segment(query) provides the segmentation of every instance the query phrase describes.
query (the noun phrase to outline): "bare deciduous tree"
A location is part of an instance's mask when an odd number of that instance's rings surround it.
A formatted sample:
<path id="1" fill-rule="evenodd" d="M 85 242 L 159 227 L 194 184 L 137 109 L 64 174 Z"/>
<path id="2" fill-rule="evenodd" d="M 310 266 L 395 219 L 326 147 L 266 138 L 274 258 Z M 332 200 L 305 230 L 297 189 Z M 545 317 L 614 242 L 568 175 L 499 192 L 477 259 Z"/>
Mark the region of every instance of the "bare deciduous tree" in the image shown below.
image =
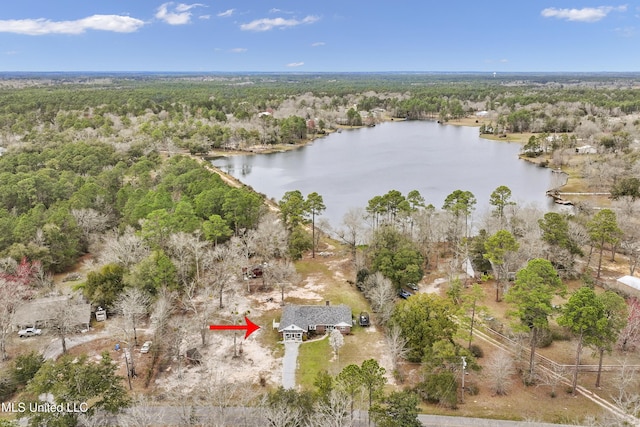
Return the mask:
<path id="1" fill-rule="evenodd" d="M 267 425 L 271 427 L 287 427 L 295 425 L 302 418 L 303 410 L 300 406 L 296 406 L 290 405 L 282 400 L 276 402 L 270 403 L 265 395 L 261 405 L 262 410 L 261 413 Z"/>
<path id="2" fill-rule="evenodd" d="M 109 216 L 102 213 L 94 209 L 87 208 L 85 209 L 72 209 L 71 214 L 74 218 L 82 233 L 83 238 L 86 243 L 90 244 L 92 239 L 96 236 L 97 233 L 101 233 L 107 229 L 111 220 Z"/>
<path id="3" fill-rule="evenodd" d="M 22 303 L 25 290 L 23 284 L 0 277 L 0 360 L 7 360 L 6 344 L 9 333 L 12 331 L 14 317 L 17 309 Z"/>
<path id="4" fill-rule="evenodd" d="M 208 327 L 212 315 L 215 310 L 214 305 L 209 302 L 215 298 L 215 290 L 213 286 L 199 284 L 195 281 L 191 281 L 186 287 L 182 299 L 182 304 L 184 309 L 193 314 L 193 319 L 198 331 L 200 332 L 202 346 L 206 345 Z"/>
<path id="5" fill-rule="evenodd" d="M 181 232 L 170 235 L 168 242 L 168 250 L 173 262 L 176 267 L 179 281 L 185 286 L 194 277 L 199 283 L 201 276 L 201 270 L 203 254 L 208 243 L 199 239 L 199 234 L 191 234 Z"/>
<path id="6" fill-rule="evenodd" d="M 311 419 L 311 425 L 327 427 L 350 427 L 354 426 L 354 421 L 351 416 L 351 398 L 348 394 L 338 390 L 332 390 L 327 400 L 321 399 L 320 398 L 315 408 L 315 411 Z"/>
<path id="7" fill-rule="evenodd" d="M 168 343 L 166 333 L 169 326 L 169 321 L 174 309 L 175 296 L 164 289 L 160 294 L 153 306 L 150 317 L 152 326 L 154 333 L 154 346 L 162 351 L 165 350 Z"/>
<path id="8" fill-rule="evenodd" d="M 401 328 L 396 325 L 392 325 L 387 331 L 385 337 L 394 372 L 398 370 L 399 361 L 404 358 L 408 354 L 409 350 L 407 347 L 407 339 L 402 336 Z"/>
<path id="9" fill-rule="evenodd" d="M 76 317 L 71 314 L 75 311 L 76 302 L 75 304 L 72 298 L 67 298 L 56 305 L 51 324 L 51 328 L 56 336 L 61 340 L 63 354 L 67 353 L 66 340 L 68 335 L 75 331 L 78 325 Z"/>
<path id="10" fill-rule="evenodd" d="M 153 405 L 153 402 L 147 397 L 143 395 L 139 395 L 134 398 L 131 406 L 118 415 L 118 425 L 125 427 L 151 427 L 156 425 L 163 419 L 164 411 L 164 407 Z"/>
<path id="11" fill-rule="evenodd" d="M 149 311 L 150 297 L 145 291 L 135 287 L 133 288 L 128 288 L 119 296 L 114 305 L 115 311 L 123 316 L 128 329 L 129 328 L 133 329 L 135 347 L 138 345 L 137 338 L 137 327 L 141 321 L 145 318 Z"/>
<path id="12" fill-rule="evenodd" d="M 280 219 L 276 216 L 272 214 L 267 214 L 262 217 L 256 229 L 248 231 L 247 241 L 249 249 L 260 262 L 263 262 L 275 259 L 285 258 L 288 250 L 288 232 Z"/>
<path id="13" fill-rule="evenodd" d="M 548 367 L 546 366 L 538 370 L 537 375 L 537 385 L 545 385 L 550 387 L 550 396 L 555 398 L 558 385 L 559 385 L 565 380 L 565 376 L 568 372 L 566 365 L 562 365 L 557 363 L 553 363 Z"/>
<path id="14" fill-rule="evenodd" d="M 339 362 L 339 352 L 340 348 L 344 345 L 344 338 L 342 334 L 339 330 L 334 328 L 329 335 L 329 343 L 334 352 L 334 354 Z"/>
<path id="15" fill-rule="evenodd" d="M 281 291 L 281 302 L 284 303 L 284 289 L 293 284 L 297 284 L 300 280 L 300 278 L 296 271 L 293 263 L 286 260 L 277 260 L 272 262 L 263 269 L 263 280 L 268 285 L 275 285 L 279 287 Z"/>
<path id="16" fill-rule="evenodd" d="M 203 408 L 201 420 L 205 425 L 213 427 L 225 427 L 231 425 L 238 425 L 238 412 L 232 412 L 230 408 L 246 406 L 256 397 L 256 391 L 252 389 L 251 384 L 239 381 L 234 381 L 228 380 L 224 372 L 219 371 L 208 374 L 204 381 L 199 384 L 195 391 L 197 397 Z"/>
<path id="17" fill-rule="evenodd" d="M 377 272 L 368 277 L 365 282 L 365 294 L 370 301 L 374 312 L 378 315 L 379 322 L 382 324 L 386 324 L 390 317 L 394 307 L 395 291 L 393 285 L 390 280 L 385 277 L 381 272 Z"/>
<path id="18" fill-rule="evenodd" d="M 627 351 L 635 349 L 640 342 L 640 302 L 635 298 L 627 300 L 628 310 L 628 316 L 626 325 L 619 334 L 617 345 L 622 351 Z"/>
<path id="19" fill-rule="evenodd" d="M 134 228 L 127 227 L 121 235 L 116 230 L 105 237 L 103 247 L 100 252 L 99 260 L 101 265 L 112 264 L 118 264 L 128 269 L 148 256 L 149 252 L 149 248 L 141 237 L 135 234 Z"/>
<path id="20" fill-rule="evenodd" d="M 335 235 L 348 246 L 350 252 L 353 260 L 355 262 L 357 246 L 365 242 L 365 231 L 366 229 L 364 224 L 365 212 L 363 208 L 351 208 L 344 214 L 341 227 L 335 231 Z"/>
<path id="21" fill-rule="evenodd" d="M 229 242 L 217 245 L 213 250 L 205 252 L 204 257 L 204 268 L 207 272 L 207 276 L 203 283 L 205 287 L 209 287 L 217 293 L 219 301 L 219 308 L 223 309 L 223 294 L 229 288 L 240 269 L 238 267 L 240 257 L 237 251 L 239 247 L 235 246 Z"/>
<path id="22" fill-rule="evenodd" d="M 512 383 L 515 370 L 513 358 L 506 350 L 501 350 L 493 353 L 489 358 L 485 367 L 485 371 L 488 379 L 490 391 L 497 395 L 507 395 Z"/>

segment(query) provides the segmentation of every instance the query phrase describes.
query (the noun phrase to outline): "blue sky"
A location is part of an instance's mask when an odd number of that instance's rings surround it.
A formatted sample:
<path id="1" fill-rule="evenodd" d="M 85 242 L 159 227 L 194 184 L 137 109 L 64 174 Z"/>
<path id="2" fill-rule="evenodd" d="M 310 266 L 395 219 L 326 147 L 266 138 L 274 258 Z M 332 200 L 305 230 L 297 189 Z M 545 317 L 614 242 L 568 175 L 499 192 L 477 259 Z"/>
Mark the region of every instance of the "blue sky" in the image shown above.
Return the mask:
<path id="1" fill-rule="evenodd" d="M 533 0 L 363 1 L 359 0 L 283 1 L 248 0 L 244 1 L 207 0 L 186 3 L 143 0 L 88 1 L 84 0 L 21 0 L 3 2 L 0 12 L 0 71 L 297 71 L 312 72 L 348 71 L 478 71 L 499 72 L 520 71 L 640 71 L 640 4 L 589 1 Z"/>

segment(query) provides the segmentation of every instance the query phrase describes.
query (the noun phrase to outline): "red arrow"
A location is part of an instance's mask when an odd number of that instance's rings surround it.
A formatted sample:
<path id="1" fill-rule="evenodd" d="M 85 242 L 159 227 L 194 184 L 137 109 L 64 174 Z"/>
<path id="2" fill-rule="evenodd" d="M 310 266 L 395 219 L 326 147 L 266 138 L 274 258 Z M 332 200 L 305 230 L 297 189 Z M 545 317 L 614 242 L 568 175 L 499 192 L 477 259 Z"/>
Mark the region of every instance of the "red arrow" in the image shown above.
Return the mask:
<path id="1" fill-rule="evenodd" d="M 261 328 L 252 322 L 245 316 L 245 325 L 210 325 L 209 328 L 211 330 L 242 330 L 246 329 L 245 339 L 249 337 L 252 333 Z"/>

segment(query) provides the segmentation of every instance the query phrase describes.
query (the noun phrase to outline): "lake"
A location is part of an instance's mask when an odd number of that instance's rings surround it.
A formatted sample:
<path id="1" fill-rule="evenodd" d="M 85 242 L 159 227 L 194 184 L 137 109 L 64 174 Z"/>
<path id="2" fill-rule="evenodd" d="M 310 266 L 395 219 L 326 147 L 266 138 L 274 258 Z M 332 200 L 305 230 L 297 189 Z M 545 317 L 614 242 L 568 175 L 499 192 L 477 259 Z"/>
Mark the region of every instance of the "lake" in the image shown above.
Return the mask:
<path id="1" fill-rule="evenodd" d="M 446 125 L 431 121 L 385 122 L 374 127 L 349 130 L 331 134 L 299 149 L 279 153 L 242 155 L 216 158 L 211 163 L 269 197 L 280 200 L 286 191 L 300 190 L 305 196 L 314 191 L 322 195 L 327 208 L 322 217 L 328 219 L 333 226 L 339 226 L 345 213 L 352 207 L 365 207 L 371 198 L 394 189 L 406 194 L 416 188 L 428 202 L 440 209 L 446 196 L 458 189 L 472 192 L 477 200 L 475 217 L 489 210 L 489 196 L 499 185 L 507 185 L 512 191 L 512 199 L 519 203 L 534 204 L 545 210 L 551 210 L 554 202 L 544 193 L 556 184 L 558 179 L 552 171 L 518 159 L 521 144 L 487 140 L 479 137 L 478 128 Z"/>

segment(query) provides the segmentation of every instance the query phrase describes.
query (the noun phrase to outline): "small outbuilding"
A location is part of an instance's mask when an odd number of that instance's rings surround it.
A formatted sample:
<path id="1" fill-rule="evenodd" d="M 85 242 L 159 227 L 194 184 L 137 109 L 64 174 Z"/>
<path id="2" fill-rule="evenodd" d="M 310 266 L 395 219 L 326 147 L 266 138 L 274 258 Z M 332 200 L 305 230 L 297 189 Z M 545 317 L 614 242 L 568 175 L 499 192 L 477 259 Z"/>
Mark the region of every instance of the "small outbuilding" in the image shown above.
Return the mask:
<path id="1" fill-rule="evenodd" d="M 626 275 L 617 279 L 614 285 L 611 285 L 611 288 L 617 290 L 626 295 L 634 297 L 640 298 L 640 278 L 633 276 Z"/>
<path id="2" fill-rule="evenodd" d="M 200 365 L 202 361 L 202 356 L 200 352 L 199 352 L 197 348 L 191 348 L 186 351 L 186 359 L 189 364 L 194 365 Z"/>

